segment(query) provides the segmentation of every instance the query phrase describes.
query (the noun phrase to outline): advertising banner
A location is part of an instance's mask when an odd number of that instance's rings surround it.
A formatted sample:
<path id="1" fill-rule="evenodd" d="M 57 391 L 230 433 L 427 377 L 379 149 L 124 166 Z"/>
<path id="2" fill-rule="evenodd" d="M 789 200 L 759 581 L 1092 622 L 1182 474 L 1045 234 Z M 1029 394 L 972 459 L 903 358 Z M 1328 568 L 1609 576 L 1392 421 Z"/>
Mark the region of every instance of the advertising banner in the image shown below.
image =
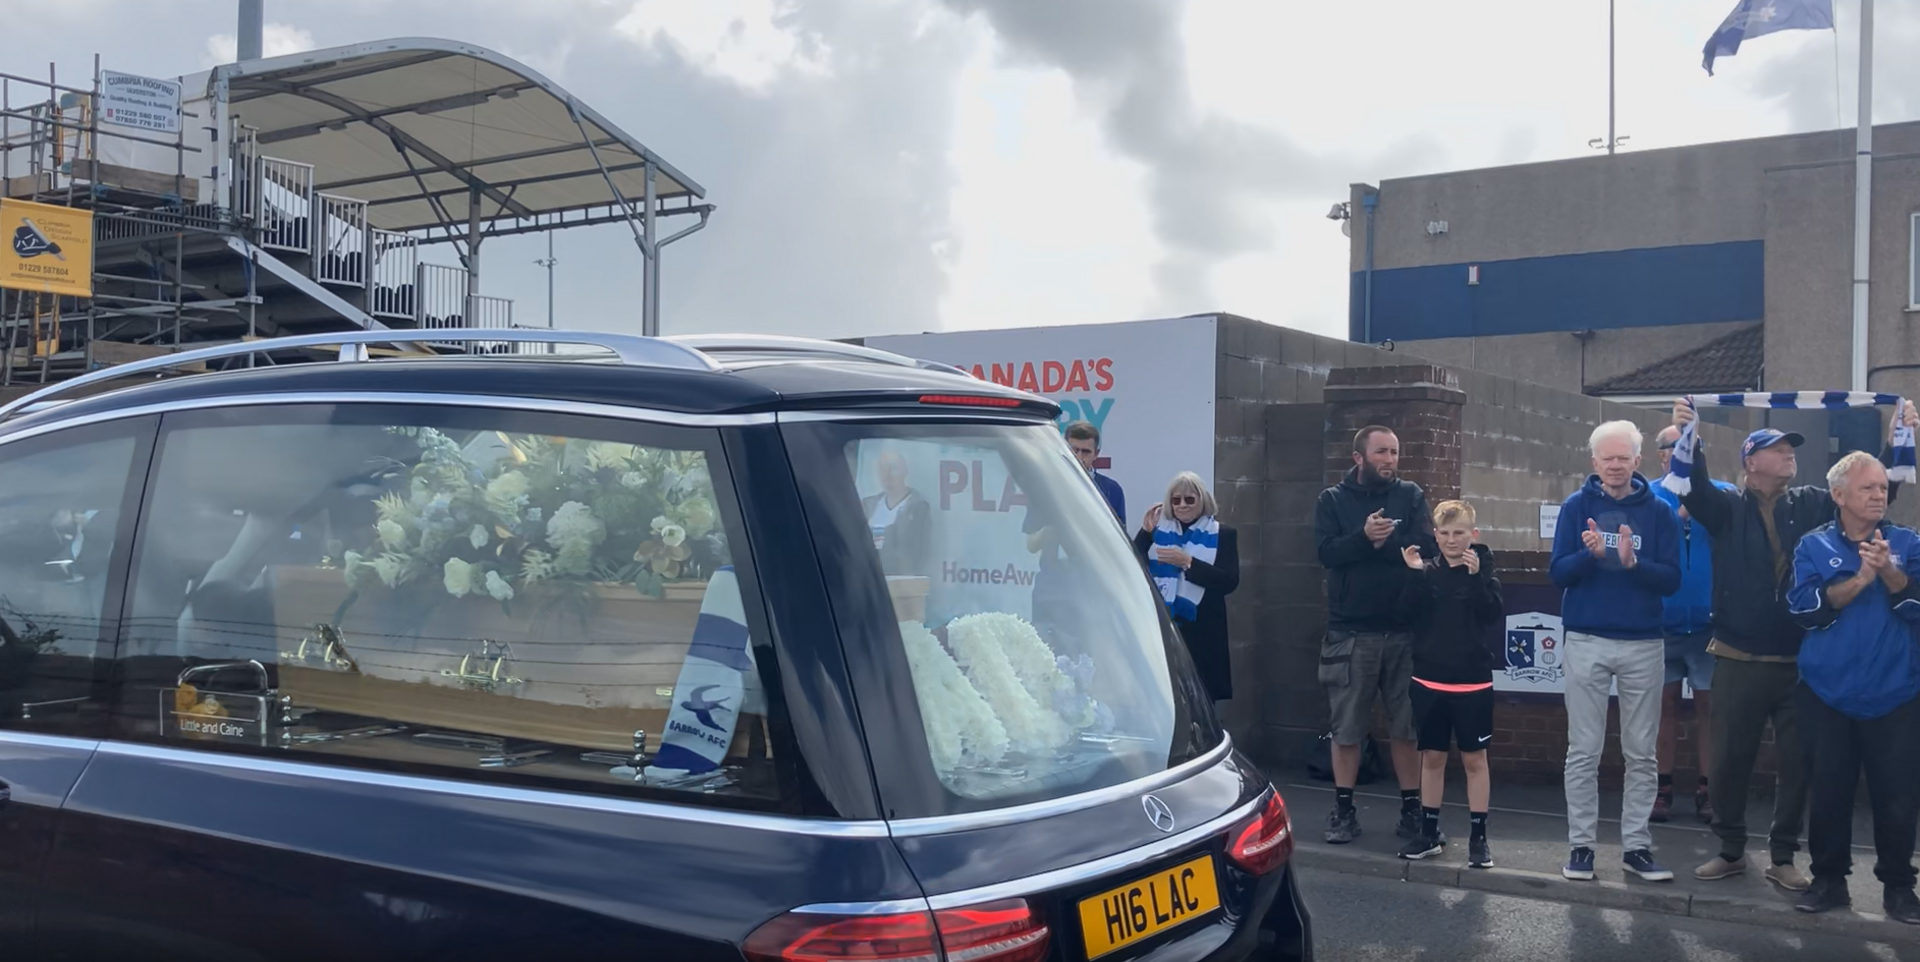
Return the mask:
<path id="1" fill-rule="evenodd" d="M 1211 316 L 1123 323 L 888 336 L 866 339 L 870 347 L 958 366 L 983 379 L 1045 396 L 1062 406 L 1061 423 L 1084 419 L 1101 429 L 1104 474 L 1121 484 L 1127 501 L 1126 531 L 1136 530 L 1147 506 L 1162 500 L 1169 479 L 1180 470 L 1194 471 L 1211 487 L 1215 436 L 1216 321 Z M 980 496 L 991 501 L 998 492 L 988 491 Z"/>
<path id="2" fill-rule="evenodd" d="M 93 272 L 93 224 L 91 211 L 73 208 L 0 198 L 0 234 L 5 240 L 5 247 L 0 249 L 0 286 L 20 290 L 90 298 Z"/>
<path id="3" fill-rule="evenodd" d="M 180 82 L 102 70 L 102 89 L 101 120 L 106 123 L 157 133 L 176 134 L 181 131 L 181 86 Z"/>

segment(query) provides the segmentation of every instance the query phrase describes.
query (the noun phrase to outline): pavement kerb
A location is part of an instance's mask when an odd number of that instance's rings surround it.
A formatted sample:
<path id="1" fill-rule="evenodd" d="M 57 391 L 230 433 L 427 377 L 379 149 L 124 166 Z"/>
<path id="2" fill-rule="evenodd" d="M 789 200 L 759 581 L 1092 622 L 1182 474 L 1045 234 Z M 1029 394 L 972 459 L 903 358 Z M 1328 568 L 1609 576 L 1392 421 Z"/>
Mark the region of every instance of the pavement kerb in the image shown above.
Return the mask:
<path id="1" fill-rule="evenodd" d="M 1785 902 L 1693 895 L 1654 883 L 1626 883 L 1603 880 L 1574 883 L 1554 874 L 1502 868 L 1471 869 L 1455 864 L 1405 860 L 1356 851 L 1295 848 L 1293 864 L 1310 872 L 1318 871 L 1383 878 L 1559 903 L 1653 913 L 1853 938 L 1874 942 L 1920 943 L 1920 926 L 1901 925 L 1864 911 L 1835 911 L 1816 916 L 1798 912 Z"/>

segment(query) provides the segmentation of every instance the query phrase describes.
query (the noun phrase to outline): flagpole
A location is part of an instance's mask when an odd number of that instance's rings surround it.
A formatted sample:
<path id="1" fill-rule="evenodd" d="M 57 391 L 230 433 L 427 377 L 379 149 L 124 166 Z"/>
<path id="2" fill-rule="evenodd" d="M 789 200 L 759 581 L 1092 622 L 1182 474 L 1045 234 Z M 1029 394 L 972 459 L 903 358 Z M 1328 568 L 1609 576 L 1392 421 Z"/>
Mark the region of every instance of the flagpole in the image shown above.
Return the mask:
<path id="1" fill-rule="evenodd" d="M 1860 37 L 1856 163 L 1851 374 L 1852 391 L 1868 391 L 1868 363 L 1870 270 L 1869 265 L 1870 246 L 1873 124 L 1872 113 L 1873 14 L 1874 0 L 1860 0 Z"/>
<path id="2" fill-rule="evenodd" d="M 1609 0 L 1609 123 L 1607 139 L 1607 150 L 1610 155 L 1614 154 L 1616 146 L 1615 107 L 1616 100 L 1615 71 L 1615 0 Z"/>

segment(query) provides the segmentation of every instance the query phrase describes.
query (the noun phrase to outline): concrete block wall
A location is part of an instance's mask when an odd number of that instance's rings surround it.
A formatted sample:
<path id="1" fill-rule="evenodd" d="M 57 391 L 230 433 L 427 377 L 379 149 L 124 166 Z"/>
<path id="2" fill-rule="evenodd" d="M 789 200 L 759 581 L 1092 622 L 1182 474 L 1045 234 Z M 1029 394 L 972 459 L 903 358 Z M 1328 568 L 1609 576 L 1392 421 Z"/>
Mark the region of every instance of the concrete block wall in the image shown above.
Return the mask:
<path id="1" fill-rule="evenodd" d="M 1539 509 L 1542 504 L 1559 504 L 1592 473 L 1587 441 L 1593 428 L 1605 420 L 1633 420 L 1647 437 L 1641 472 L 1651 479 L 1663 473 L 1653 439 L 1671 421 L 1669 412 L 1607 401 L 1515 379 L 1474 371 L 1458 371 L 1458 383 L 1467 400 L 1462 411 L 1459 490 L 1474 505 L 1484 542 L 1496 550 L 1544 550 L 1548 545 L 1539 537 Z M 1738 447 L 1746 427 L 1704 423 L 1702 430 L 1710 469 L 1717 478 L 1730 479 Z M 1746 412 L 1728 412 L 1737 420 L 1747 420 Z"/>
<path id="2" fill-rule="evenodd" d="M 1228 604 L 1230 644 L 1237 696 L 1227 704 L 1226 723 L 1239 745 L 1269 765 L 1301 757 L 1324 723 L 1325 699 L 1316 682 L 1319 633 L 1325 621 L 1323 575 L 1315 559 L 1312 525 L 1313 503 L 1324 484 L 1322 445 L 1326 430 L 1325 390 L 1330 372 L 1393 362 L 1392 352 L 1229 315 L 1217 315 L 1214 487 L 1223 522 L 1238 528 L 1242 571 L 1241 587 Z"/>

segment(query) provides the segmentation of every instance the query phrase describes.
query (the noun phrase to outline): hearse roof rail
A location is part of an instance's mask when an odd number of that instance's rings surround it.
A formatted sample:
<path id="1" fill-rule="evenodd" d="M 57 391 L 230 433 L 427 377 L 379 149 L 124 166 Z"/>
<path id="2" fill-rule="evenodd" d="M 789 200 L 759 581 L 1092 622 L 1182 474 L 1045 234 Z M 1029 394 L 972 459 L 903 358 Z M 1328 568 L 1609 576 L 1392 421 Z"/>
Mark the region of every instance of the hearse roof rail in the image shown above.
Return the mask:
<path id="1" fill-rule="evenodd" d="M 47 386 L 0 406 L 0 420 L 57 405 L 55 398 L 87 386 L 197 364 L 286 350 L 338 348 L 340 362 L 370 361 L 368 345 L 384 345 L 408 351 L 407 359 L 439 357 L 483 358 L 497 355 L 414 353 L 422 343 L 477 342 L 581 346 L 601 348 L 622 365 L 713 372 L 722 368 L 704 352 L 670 339 L 611 333 L 517 328 L 354 331 L 279 337 L 218 345 L 111 366 Z M 576 355 L 571 352 L 560 357 L 598 360 L 597 354 Z M 550 355 L 509 354 L 503 356 L 526 360 Z"/>

